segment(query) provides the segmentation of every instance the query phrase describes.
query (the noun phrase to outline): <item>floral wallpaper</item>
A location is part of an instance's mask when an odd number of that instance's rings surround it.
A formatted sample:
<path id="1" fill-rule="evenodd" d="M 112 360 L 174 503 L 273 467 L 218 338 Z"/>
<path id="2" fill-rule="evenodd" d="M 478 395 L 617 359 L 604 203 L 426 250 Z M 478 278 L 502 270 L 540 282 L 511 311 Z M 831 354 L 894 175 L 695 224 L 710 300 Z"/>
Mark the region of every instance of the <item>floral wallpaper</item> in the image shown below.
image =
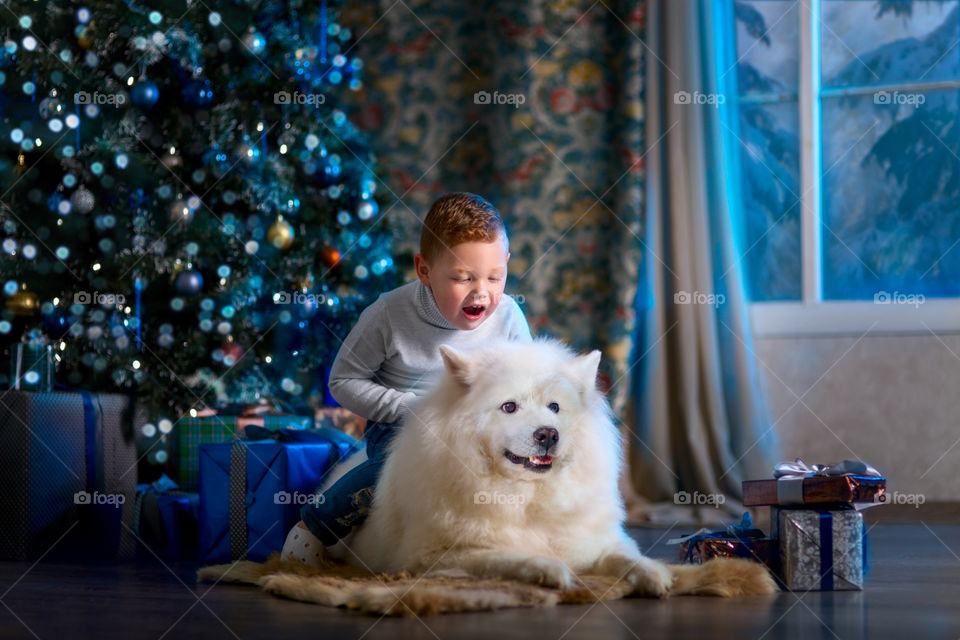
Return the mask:
<path id="1" fill-rule="evenodd" d="M 622 413 L 629 375 L 635 317 L 634 304 L 643 253 L 644 171 L 643 3 L 574 0 L 517 2 L 384 0 L 346 5 L 342 23 L 356 26 L 357 49 L 364 62 L 365 87 L 356 94 L 351 117 L 371 138 L 393 205 L 383 208 L 397 232 L 397 249 L 412 256 L 416 249 L 420 223 L 431 202 L 444 192 L 465 190 L 484 195 L 500 210 L 509 228 L 512 255 L 508 291 L 519 299 L 535 335 L 554 335 L 582 350 L 601 348 L 605 354 L 603 368 L 616 412 Z"/>

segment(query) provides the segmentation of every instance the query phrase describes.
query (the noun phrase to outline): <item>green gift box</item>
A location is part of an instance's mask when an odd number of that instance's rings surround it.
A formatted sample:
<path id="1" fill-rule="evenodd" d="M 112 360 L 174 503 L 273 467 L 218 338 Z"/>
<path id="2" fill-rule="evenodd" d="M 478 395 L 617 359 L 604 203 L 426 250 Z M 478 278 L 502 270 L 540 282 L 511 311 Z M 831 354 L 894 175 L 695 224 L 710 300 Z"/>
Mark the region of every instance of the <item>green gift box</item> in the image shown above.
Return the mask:
<path id="1" fill-rule="evenodd" d="M 304 430 L 314 428 L 314 418 L 310 416 L 302 416 L 287 414 L 266 414 L 262 419 L 264 427 L 272 431 L 278 431 L 282 429 L 289 429 Z"/>
<path id="2" fill-rule="evenodd" d="M 199 472 L 199 451 L 202 444 L 222 443 L 235 441 L 241 437 L 240 420 L 237 416 L 212 415 L 200 417 L 184 417 L 178 423 L 174 440 L 174 451 L 171 457 L 174 467 L 172 475 L 183 491 L 190 492 L 197 491 Z"/>

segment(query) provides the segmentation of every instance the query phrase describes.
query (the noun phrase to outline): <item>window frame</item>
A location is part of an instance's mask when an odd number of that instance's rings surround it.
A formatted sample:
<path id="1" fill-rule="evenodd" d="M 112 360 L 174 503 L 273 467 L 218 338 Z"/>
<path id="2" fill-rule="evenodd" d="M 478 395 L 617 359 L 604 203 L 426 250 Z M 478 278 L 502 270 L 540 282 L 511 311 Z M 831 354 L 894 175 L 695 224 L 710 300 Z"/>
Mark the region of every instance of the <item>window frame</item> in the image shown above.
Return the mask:
<path id="1" fill-rule="evenodd" d="M 960 88 L 960 81 L 937 81 L 880 86 L 821 89 L 820 8 L 823 0 L 798 1 L 798 92 L 797 101 L 800 140 L 801 234 L 801 301 L 758 301 L 749 303 L 749 315 L 754 335 L 758 337 L 837 335 L 863 335 L 868 333 L 909 334 L 943 332 L 960 332 L 960 298 L 927 298 L 920 304 L 884 304 L 869 300 L 843 301 L 823 299 L 821 192 L 821 163 L 822 157 L 821 98 L 839 95 L 862 95 L 884 90 L 908 90 L 915 91 Z"/>

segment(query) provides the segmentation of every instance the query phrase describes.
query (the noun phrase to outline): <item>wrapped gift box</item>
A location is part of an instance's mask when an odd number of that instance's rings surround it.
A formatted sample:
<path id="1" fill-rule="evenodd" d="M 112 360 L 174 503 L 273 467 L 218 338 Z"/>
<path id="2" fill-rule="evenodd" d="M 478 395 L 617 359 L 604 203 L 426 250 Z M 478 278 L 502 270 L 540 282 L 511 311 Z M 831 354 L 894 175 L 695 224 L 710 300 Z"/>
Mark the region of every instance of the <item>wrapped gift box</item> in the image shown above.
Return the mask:
<path id="1" fill-rule="evenodd" d="M 262 422 L 264 427 L 272 431 L 287 429 L 306 430 L 314 427 L 314 418 L 309 416 L 301 416 L 289 414 L 268 414 L 263 416 Z"/>
<path id="2" fill-rule="evenodd" d="M 815 590 L 858 590 L 862 588 L 865 564 L 865 540 L 862 513 L 853 509 L 833 510 L 791 509 L 773 509 L 773 514 L 777 516 L 780 542 L 781 578 L 788 589 L 800 591 Z"/>
<path id="3" fill-rule="evenodd" d="M 779 576 L 780 560 L 779 541 L 766 536 L 760 529 L 753 528 L 752 518 L 749 512 L 745 512 L 739 524 L 728 526 L 726 530 L 710 531 L 703 529 L 696 533 L 669 542 L 680 544 L 680 558 L 683 563 L 701 564 L 713 558 L 742 558 L 754 560 L 767 566 L 774 576 Z"/>
<path id="4" fill-rule="evenodd" d="M 203 444 L 231 442 L 239 439 L 241 435 L 239 417 L 212 415 L 200 417 L 184 417 L 177 423 L 173 449 L 171 453 L 172 467 L 172 476 L 182 491 L 197 492 L 199 451 Z"/>
<path id="5" fill-rule="evenodd" d="M 743 482 L 743 505 L 748 506 L 756 506 L 794 504 L 821 504 L 860 503 L 882 501 L 886 488 L 886 480 L 882 477 L 847 475 L 838 476 L 816 476 L 792 479 L 779 479 L 751 480 Z M 791 481 L 799 483 L 803 494 L 795 497 L 784 497 L 783 484 Z M 796 498 L 802 500 L 797 503 Z"/>
<path id="6" fill-rule="evenodd" d="M 305 430 L 314 427 L 314 418 L 309 416 L 301 416 L 286 414 L 263 414 L 263 415 L 237 416 L 214 415 L 198 417 L 183 417 L 178 424 L 173 453 L 172 474 L 182 491 L 196 492 L 198 484 L 199 447 L 204 444 L 233 442 L 242 438 L 244 429 L 248 426 L 258 426 L 274 431 L 288 429 Z"/>
<path id="7" fill-rule="evenodd" d="M 30 560 L 49 553 L 46 557 L 72 559 L 128 559 L 134 556 L 136 545 L 132 531 L 137 459 L 134 431 L 143 421 L 131 399 L 123 395 L 78 393 L 31 393 L 10 390 L 4 393 L 0 405 L 0 486 L 0 511 L 3 515 L 3 525 L 0 529 L 0 559 Z"/>
<path id="8" fill-rule="evenodd" d="M 317 423 L 316 427 L 329 427 L 343 432 L 358 440 L 362 439 L 365 426 L 366 420 L 358 415 L 342 407 L 324 407 L 317 410 L 316 415 Z"/>
<path id="9" fill-rule="evenodd" d="M 281 549 L 288 532 L 300 519 L 299 512 L 302 506 L 313 497 L 314 492 L 333 465 L 352 450 L 348 443 L 317 442 L 303 443 L 285 443 L 264 441 L 201 445 L 200 449 L 199 556 L 202 562 L 225 562 L 242 558 L 263 561 L 273 552 Z"/>
<path id="10" fill-rule="evenodd" d="M 143 557 L 158 555 L 167 560 L 197 560 L 198 516 L 199 494 L 179 491 L 178 485 L 164 474 L 156 481 L 149 484 L 143 484 L 136 487 L 137 494 L 135 507 L 134 528 L 141 544 L 138 549 Z"/>
<path id="11" fill-rule="evenodd" d="M 199 494 L 187 492 L 174 491 L 160 494 L 150 493 L 143 495 L 139 521 L 139 535 L 142 542 L 153 550 L 157 555 L 167 560 L 198 560 L 198 526 Z"/>
<path id="12" fill-rule="evenodd" d="M 724 536 L 717 537 L 706 534 L 703 536 L 683 543 L 680 549 L 681 557 L 685 563 L 701 564 L 713 558 L 743 558 L 753 560 L 765 564 L 773 576 L 778 576 L 780 572 L 780 555 L 779 540 L 767 537 L 747 539 L 741 539 Z"/>

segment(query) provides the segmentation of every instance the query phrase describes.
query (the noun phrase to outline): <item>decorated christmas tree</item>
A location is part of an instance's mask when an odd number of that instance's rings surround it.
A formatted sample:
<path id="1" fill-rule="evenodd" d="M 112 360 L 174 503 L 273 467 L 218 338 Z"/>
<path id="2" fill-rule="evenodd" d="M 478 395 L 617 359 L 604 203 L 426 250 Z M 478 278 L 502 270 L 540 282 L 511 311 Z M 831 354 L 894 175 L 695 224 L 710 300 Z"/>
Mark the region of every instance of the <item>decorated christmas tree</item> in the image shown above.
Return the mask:
<path id="1" fill-rule="evenodd" d="M 47 2 L 5 2 L 0 15 L 0 212 L 4 305 L 0 319 L 0 340 L 7 351 L 51 344 L 58 384 L 92 391 L 137 393 L 152 423 L 166 425 L 192 410 L 266 401 L 285 410 L 303 410 L 324 400 L 325 371 L 360 311 L 396 280 L 386 225 L 379 218 L 374 157 L 337 103 L 337 94 L 360 88 L 362 62 L 350 54 L 354 34 L 338 20 L 333 2 L 210 0 L 51 0 Z"/>

